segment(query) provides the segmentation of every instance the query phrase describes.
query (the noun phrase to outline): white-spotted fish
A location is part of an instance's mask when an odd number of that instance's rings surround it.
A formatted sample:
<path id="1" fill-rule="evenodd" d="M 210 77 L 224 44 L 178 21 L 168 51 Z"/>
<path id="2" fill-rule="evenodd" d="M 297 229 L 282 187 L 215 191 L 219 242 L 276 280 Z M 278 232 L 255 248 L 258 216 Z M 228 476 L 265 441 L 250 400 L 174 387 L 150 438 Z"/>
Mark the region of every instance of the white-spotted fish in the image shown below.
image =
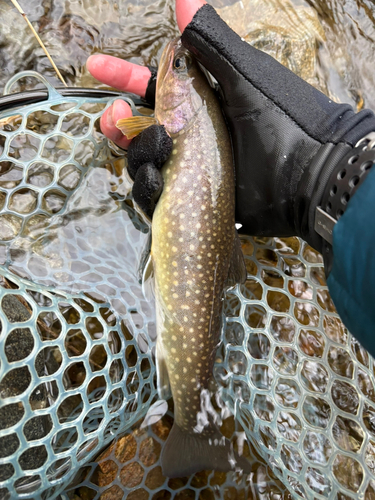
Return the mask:
<path id="1" fill-rule="evenodd" d="M 181 477 L 206 469 L 227 471 L 236 467 L 247 468 L 248 462 L 234 453 L 229 442 L 218 431 L 210 402 L 209 384 L 221 331 L 221 319 L 224 289 L 246 279 L 246 271 L 239 239 L 235 229 L 235 179 L 230 139 L 216 96 L 194 58 L 181 44 L 180 40 L 175 40 L 166 47 L 161 59 L 157 80 L 155 117 L 159 123 L 164 125 L 173 140 L 173 152 L 162 168 L 164 188 L 153 215 L 151 258 L 153 268 L 157 316 L 157 345 L 156 352 L 159 395 L 163 398 L 171 390 L 174 402 L 175 420 L 162 454 L 163 473 L 169 477 Z"/>

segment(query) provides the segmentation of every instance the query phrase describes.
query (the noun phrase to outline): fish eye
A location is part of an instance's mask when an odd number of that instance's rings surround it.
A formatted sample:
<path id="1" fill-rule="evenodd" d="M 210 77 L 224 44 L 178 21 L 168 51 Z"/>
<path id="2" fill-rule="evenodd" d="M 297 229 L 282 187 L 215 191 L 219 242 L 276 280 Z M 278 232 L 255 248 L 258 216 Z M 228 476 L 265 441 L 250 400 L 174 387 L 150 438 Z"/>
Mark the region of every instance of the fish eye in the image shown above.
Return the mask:
<path id="1" fill-rule="evenodd" d="M 187 56 L 176 56 L 173 62 L 174 69 L 175 69 L 180 72 L 186 71 L 188 68 L 188 64 L 189 62 Z"/>

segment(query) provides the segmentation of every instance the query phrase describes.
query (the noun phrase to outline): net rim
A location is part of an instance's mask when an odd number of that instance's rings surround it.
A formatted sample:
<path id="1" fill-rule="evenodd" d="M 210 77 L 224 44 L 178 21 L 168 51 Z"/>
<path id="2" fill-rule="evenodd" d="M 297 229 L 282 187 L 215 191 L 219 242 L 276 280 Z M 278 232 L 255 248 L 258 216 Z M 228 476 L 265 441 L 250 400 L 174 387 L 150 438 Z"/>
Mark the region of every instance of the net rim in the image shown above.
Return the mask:
<path id="1" fill-rule="evenodd" d="M 99 89 L 79 87 L 59 87 L 55 90 L 60 93 L 63 98 L 90 98 L 94 99 L 107 98 L 131 98 L 134 102 L 135 105 L 151 108 L 150 104 L 145 100 L 134 94 L 107 89 Z M 8 111 L 10 109 L 33 104 L 49 100 L 49 91 L 46 89 L 36 89 L 4 95 L 0 97 L 0 112 Z"/>

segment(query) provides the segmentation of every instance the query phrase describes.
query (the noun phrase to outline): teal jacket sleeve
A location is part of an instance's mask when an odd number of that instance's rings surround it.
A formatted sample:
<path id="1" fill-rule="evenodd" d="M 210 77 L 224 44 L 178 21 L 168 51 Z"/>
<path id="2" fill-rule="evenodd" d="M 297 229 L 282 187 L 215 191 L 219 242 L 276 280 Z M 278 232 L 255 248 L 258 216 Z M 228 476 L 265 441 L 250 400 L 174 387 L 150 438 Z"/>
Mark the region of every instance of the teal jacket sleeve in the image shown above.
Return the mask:
<path id="1" fill-rule="evenodd" d="M 375 357 L 375 168 L 373 167 L 370 171 L 365 181 L 359 188 L 351 200 L 344 214 L 335 225 L 333 233 L 333 264 L 331 272 L 327 280 L 332 299 L 341 318 L 347 328 L 370 353 Z"/>

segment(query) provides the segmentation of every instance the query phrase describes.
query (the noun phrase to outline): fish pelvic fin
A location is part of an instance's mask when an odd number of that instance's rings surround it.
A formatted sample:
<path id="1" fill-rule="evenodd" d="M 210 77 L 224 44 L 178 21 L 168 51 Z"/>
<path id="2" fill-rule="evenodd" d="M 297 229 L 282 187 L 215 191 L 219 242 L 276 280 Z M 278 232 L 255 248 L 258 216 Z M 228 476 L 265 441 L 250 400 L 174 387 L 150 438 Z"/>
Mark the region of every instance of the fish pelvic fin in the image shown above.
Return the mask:
<path id="1" fill-rule="evenodd" d="M 240 239 L 236 230 L 235 237 L 233 243 L 232 253 L 230 262 L 226 284 L 227 287 L 232 287 L 239 283 L 241 284 L 246 281 L 247 273 L 245 262 L 241 246 Z"/>
<path id="2" fill-rule="evenodd" d="M 157 122 L 155 118 L 146 116 L 132 116 L 132 117 L 121 119 L 116 122 L 116 126 L 129 140 L 132 139 L 138 135 L 144 130 L 150 126 L 156 124 Z"/>
<path id="3" fill-rule="evenodd" d="M 142 284 L 142 291 L 144 296 L 146 300 L 150 302 L 154 300 L 155 296 L 155 281 L 153 263 L 152 256 L 150 253 L 144 267 L 141 280 Z"/>
<path id="4" fill-rule="evenodd" d="M 244 457 L 240 457 L 237 453 L 233 451 L 232 445 L 228 439 L 224 438 L 220 432 L 215 428 L 214 433 L 209 437 L 198 434 L 185 432 L 175 423 L 174 423 L 163 449 L 161 459 L 163 475 L 170 478 L 189 476 L 203 470 L 215 470 L 225 472 L 234 471 L 240 469 L 246 474 L 251 474 L 251 463 Z"/>
<path id="5" fill-rule="evenodd" d="M 151 227 L 147 235 L 146 241 L 142 249 L 142 251 L 139 260 L 137 274 L 138 280 L 141 285 L 144 277 L 144 273 L 146 268 L 149 263 L 149 259 L 151 252 L 152 242 L 152 238 Z"/>

